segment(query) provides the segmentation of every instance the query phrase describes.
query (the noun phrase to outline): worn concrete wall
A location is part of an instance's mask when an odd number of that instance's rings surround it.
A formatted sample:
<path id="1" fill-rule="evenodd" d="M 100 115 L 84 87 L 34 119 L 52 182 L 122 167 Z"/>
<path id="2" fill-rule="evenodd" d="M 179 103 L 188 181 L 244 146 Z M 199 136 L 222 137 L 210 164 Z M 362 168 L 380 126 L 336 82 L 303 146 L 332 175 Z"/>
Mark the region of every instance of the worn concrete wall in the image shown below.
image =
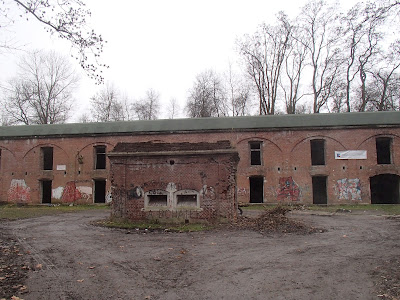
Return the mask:
<path id="1" fill-rule="evenodd" d="M 5 140 L 0 140 L 1 158 L 0 201 L 41 203 L 40 180 L 47 179 L 53 180 L 52 202 L 72 202 L 93 203 L 94 179 L 107 179 L 106 189 L 109 196 L 111 189 L 109 173 L 110 167 L 107 159 L 107 170 L 94 170 L 94 145 L 106 145 L 108 152 L 119 142 L 161 141 L 166 142 L 214 142 L 224 139 L 230 140 L 233 147 L 237 149 L 240 157 L 237 174 L 238 202 L 249 202 L 249 177 L 259 175 L 264 176 L 264 202 L 269 203 L 285 202 L 304 203 L 312 203 L 312 175 L 327 175 L 328 204 L 339 203 L 371 203 L 369 177 L 386 173 L 400 175 L 400 128 L 377 127 L 368 129 L 358 128 L 315 129 L 310 130 L 244 131 L 206 132 L 171 134 L 149 134 L 114 136 L 66 137 Z M 392 138 L 392 164 L 384 165 L 377 165 L 375 138 L 382 136 Z M 310 139 L 324 139 L 326 146 L 326 164 L 322 166 L 311 166 L 310 149 Z M 52 171 L 42 171 L 40 167 L 40 149 L 44 146 L 54 147 L 54 167 Z M 367 160 L 335 160 L 333 152 L 344 150 L 367 150 Z M 250 166 L 249 141 L 262 141 L 262 166 Z M 65 166 L 65 170 L 57 170 L 57 165 Z"/>

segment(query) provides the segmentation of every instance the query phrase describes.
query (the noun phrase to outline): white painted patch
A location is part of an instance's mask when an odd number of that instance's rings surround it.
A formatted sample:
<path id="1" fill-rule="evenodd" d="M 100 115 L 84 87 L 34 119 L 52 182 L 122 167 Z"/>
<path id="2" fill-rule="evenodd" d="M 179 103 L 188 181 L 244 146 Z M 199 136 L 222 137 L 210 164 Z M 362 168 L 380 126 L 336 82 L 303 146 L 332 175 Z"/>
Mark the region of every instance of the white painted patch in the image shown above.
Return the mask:
<path id="1" fill-rule="evenodd" d="M 84 186 L 78 186 L 77 188 L 79 191 L 80 192 L 83 194 L 92 195 L 93 191 L 92 192 L 92 187 Z"/>
<path id="2" fill-rule="evenodd" d="M 11 188 L 18 187 L 28 188 L 28 186 L 26 184 L 24 179 L 12 179 L 11 182 L 10 188 L 11 186 Z"/>
<path id="3" fill-rule="evenodd" d="M 106 203 L 108 203 L 112 202 L 112 193 L 111 192 L 107 192 L 106 198 L 105 199 Z"/>
<path id="4" fill-rule="evenodd" d="M 61 199 L 63 192 L 64 188 L 60 186 L 61 187 L 58 187 L 54 189 L 52 189 L 52 197 L 56 199 Z"/>

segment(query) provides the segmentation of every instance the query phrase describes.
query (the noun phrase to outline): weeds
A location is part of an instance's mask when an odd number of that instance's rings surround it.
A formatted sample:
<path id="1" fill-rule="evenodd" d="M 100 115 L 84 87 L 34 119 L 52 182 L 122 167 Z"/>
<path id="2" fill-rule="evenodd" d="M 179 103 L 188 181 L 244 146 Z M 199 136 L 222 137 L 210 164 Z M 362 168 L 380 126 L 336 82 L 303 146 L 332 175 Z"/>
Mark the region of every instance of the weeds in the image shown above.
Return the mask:
<path id="1" fill-rule="evenodd" d="M 111 228 L 115 228 L 135 230 L 162 231 L 185 232 L 193 232 L 209 230 L 215 227 L 208 224 L 194 223 L 180 224 L 176 224 L 160 223 L 156 221 L 140 222 L 132 222 L 127 220 L 119 219 L 109 219 L 105 220 L 97 221 L 95 225 L 107 227 Z"/>
<path id="2" fill-rule="evenodd" d="M 44 205 L 28 205 L 24 206 L 14 205 L 9 204 L 0 206 L 0 220 L 11 220 L 31 218 L 43 216 L 74 212 L 96 209 L 109 209 L 109 206 L 105 205 L 76 205 L 72 206 L 66 205 L 50 205 L 52 206 Z"/>

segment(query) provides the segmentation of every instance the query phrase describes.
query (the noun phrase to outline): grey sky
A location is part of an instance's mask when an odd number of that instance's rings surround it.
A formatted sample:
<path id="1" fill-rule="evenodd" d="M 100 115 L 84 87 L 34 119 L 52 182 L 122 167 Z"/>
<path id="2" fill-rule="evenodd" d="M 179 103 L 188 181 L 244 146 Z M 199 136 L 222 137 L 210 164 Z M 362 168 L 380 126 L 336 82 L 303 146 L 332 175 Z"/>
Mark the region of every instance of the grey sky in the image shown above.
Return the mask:
<path id="1" fill-rule="evenodd" d="M 234 48 L 236 39 L 246 33 L 252 34 L 260 23 L 272 21 L 275 15 L 281 10 L 293 17 L 307 1 L 283 0 L 279 1 L 245 0 L 247 1 L 211 0 L 196 1 L 178 0 L 122 1 L 86 0 L 87 6 L 92 12 L 91 26 L 107 40 L 103 61 L 111 67 L 104 74 L 107 81 L 113 84 L 130 98 L 137 99 L 144 96 L 147 89 L 152 88 L 160 93 L 161 103 L 165 107 L 171 98 L 176 98 L 183 109 L 187 94 L 192 85 L 197 74 L 207 69 L 212 69 L 218 72 L 222 72 L 228 69 L 229 63 L 236 64 L 237 54 Z M 67 43 L 49 35 L 43 30 L 43 26 L 32 20 L 28 22 L 18 17 L 18 22 L 6 32 L 0 32 L 0 38 L 11 37 L 26 49 L 54 49 L 69 56 L 70 50 Z M 89 98 L 100 88 L 82 74 L 81 86 L 76 93 L 77 102 L 75 116 L 71 121 L 77 121 L 80 114 L 89 107 Z M 22 52 L 0 55 L 0 84 L 15 74 L 16 54 Z M 346 1 L 344 5 L 348 7 L 357 1 Z M 161 117 L 167 117 L 165 108 Z M 79 66 L 75 63 L 76 69 L 80 72 Z"/>

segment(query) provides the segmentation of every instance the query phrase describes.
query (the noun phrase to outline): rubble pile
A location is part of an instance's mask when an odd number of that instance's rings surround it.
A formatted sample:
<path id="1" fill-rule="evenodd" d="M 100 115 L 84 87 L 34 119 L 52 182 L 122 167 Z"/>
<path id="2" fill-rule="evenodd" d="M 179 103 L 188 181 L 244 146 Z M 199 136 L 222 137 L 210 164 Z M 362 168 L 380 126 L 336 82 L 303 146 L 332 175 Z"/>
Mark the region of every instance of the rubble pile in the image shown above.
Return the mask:
<path id="1" fill-rule="evenodd" d="M 317 232 L 321 232 L 321 229 L 316 228 L 306 224 L 302 221 L 293 219 L 286 216 L 286 213 L 290 211 L 290 208 L 281 206 L 276 206 L 278 207 L 266 211 L 256 218 L 252 218 L 248 217 L 240 216 L 234 226 L 238 228 L 255 230 L 264 233 L 287 233 L 304 234 L 308 234 Z"/>

